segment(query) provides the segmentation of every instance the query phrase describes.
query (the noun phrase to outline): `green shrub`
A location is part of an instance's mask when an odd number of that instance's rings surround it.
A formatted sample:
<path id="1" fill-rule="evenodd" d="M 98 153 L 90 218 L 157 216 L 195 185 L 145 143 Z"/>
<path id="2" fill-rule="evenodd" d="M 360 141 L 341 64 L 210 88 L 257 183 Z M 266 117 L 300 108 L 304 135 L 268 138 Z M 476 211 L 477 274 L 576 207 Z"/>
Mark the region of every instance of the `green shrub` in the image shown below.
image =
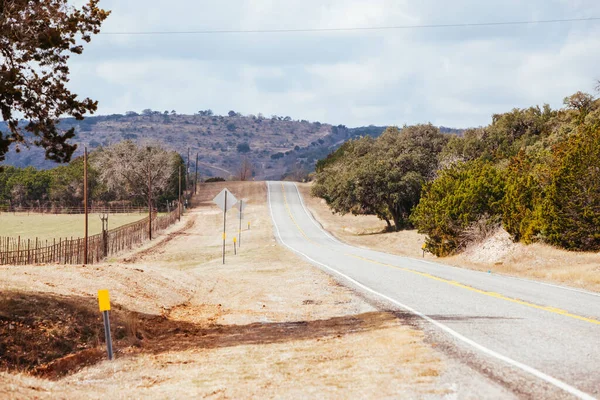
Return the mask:
<path id="1" fill-rule="evenodd" d="M 547 222 L 547 236 L 550 243 L 572 250 L 595 251 L 600 250 L 600 127 L 596 126 L 591 128 L 582 129 L 578 134 L 572 136 L 555 149 L 557 164 L 548 190 L 548 194 L 545 200 L 545 207 Z"/>
<path id="2" fill-rule="evenodd" d="M 440 171 L 437 178 L 425 186 L 421 199 L 411 218 L 420 233 L 427 234 L 426 250 L 438 256 L 450 255 L 463 246 L 470 227 L 483 221 L 487 225 L 496 224 L 500 218 L 500 207 L 505 191 L 505 183 L 502 174 L 493 164 L 479 160 L 459 163 Z"/>
<path id="3" fill-rule="evenodd" d="M 222 182 L 226 181 L 225 180 L 224 178 L 220 177 L 213 177 L 205 180 L 205 183 Z"/>
<path id="4" fill-rule="evenodd" d="M 516 242 L 520 241 L 529 244 L 544 238 L 545 227 L 546 223 L 543 202 L 549 181 L 550 165 L 551 160 L 546 156 L 548 152 L 543 151 L 530 156 L 523 151 L 511 160 L 506 172 L 506 193 L 502 205 L 502 220 L 504 228 Z"/>

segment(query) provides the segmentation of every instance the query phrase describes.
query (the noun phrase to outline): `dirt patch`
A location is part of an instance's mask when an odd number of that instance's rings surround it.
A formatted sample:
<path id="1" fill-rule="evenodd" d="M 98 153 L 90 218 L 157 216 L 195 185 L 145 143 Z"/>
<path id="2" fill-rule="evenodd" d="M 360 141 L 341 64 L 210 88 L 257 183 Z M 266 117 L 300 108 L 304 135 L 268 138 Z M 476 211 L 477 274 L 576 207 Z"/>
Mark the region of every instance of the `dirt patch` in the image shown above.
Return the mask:
<path id="1" fill-rule="evenodd" d="M 467 259 L 473 262 L 485 264 L 492 264 L 503 263 L 504 261 L 518 250 L 519 245 L 513 242 L 509 234 L 504 229 L 498 229 L 494 234 L 482 241 L 471 245 L 461 254 L 462 258 Z"/>
<path id="2" fill-rule="evenodd" d="M 44 293 L 18 292 L 9 291 L 0 293 L 0 368 L 10 371 L 27 372 L 35 375 L 55 379 L 96 363 L 104 358 L 104 353 L 99 347 L 104 341 L 103 322 L 94 299 L 71 296 L 63 296 Z M 132 327 L 131 320 L 124 311 L 119 310 L 112 313 L 111 331 L 117 348 L 126 348 L 140 339 Z"/>

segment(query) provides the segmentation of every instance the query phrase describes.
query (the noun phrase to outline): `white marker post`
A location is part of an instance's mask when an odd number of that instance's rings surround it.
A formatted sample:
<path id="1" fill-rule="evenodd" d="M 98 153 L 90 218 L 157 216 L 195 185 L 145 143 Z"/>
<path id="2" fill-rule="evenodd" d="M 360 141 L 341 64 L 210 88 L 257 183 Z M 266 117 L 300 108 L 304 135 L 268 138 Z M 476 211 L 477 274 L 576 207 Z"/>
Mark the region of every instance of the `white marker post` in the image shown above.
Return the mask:
<path id="1" fill-rule="evenodd" d="M 217 206 L 223 210 L 224 217 L 223 234 L 223 264 L 225 264 L 226 235 L 226 215 L 227 211 L 233 207 L 237 202 L 236 198 L 229 190 L 225 188 L 212 200 Z"/>
<path id="2" fill-rule="evenodd" d="M 239 211 L 239 228 L 238 237 L 239 235 L 238 242 L 238 247 L 241 248 L 241 244 L 242 226 L 243 212 L 245 208 L 245 202 L 248 200 L 244 199 L 241 199 L 240 202 L 235 205 L 235 206 Z"/>
<path id="3" fill-rule="evenodd" d="M 112 342 L 110 328 L 110 323 L 108 311 L 110 311 L 110 298 L 108 290 L 99 290 L 98 292 L 99 310 L 103 313 L 103 317 L 107 350 L 108 359 L 111 360 L 113 359 L 113 355 Z"/>

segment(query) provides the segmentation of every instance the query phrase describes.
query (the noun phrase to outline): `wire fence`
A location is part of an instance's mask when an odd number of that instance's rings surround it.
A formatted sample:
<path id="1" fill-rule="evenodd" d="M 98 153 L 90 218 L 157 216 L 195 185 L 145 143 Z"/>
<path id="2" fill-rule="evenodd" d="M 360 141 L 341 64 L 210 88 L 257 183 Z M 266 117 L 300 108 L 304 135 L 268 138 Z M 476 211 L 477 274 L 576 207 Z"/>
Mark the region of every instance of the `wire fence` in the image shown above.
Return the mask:
<path id="1" fill-rule="evenodd" d="M 11 213 L 32 213 L 55 214 L 80 214 L 84 213 L 84 206 L 65 206 L 60 203 L 40 202 L 25 205 L 6 202 L 0 204 L 0 212 Z M 123 202 L 115 202 L 118 204 L 114 204 L 103 202 L 92 202 L 88 208 L 88 213 L 102 213 L 119 214 L 126 213 L 130 214 L 137 213 L 148 213 L 148 208 L 144 206 L 135 206 L 131 204 L 123 204 Z M 176 201 L 156 205 L 160 212 L 169 212 L 176 209 Z"/>
<path id="2" fill-rule="evenodd" d="M 58 263 L 63 264 L 80 264 L 84 262 L 85 248 L 85 238 L 62 238 L 44 241 L 37 239 L 25 239 L 10 237 L 0 237 L 0 265 L 17 265 Z M 141 220 L 109 230 L 105 230 L 101 233 L 88 237 L 87 256 L 89 264 L 96 263 L 109 256 L 125 250 L 129 250 L 149 239 L 148 217 Z M 152 236 L 167 228 L 179 219 L 178 208 L 165 215 L 159 216 L 155 213 L 152 217 Z"/>

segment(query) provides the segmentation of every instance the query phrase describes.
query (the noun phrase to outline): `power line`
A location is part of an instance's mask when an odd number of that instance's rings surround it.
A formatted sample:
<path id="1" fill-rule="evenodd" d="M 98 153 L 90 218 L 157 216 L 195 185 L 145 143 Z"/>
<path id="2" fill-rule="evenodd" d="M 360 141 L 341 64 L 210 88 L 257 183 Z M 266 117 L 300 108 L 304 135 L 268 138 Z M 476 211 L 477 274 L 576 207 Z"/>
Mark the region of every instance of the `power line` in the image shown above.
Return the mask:
<path id="1" fill-rule="evenodd" d="M 260 34 L 283 33 L 334 32 L 369 31 L 403 30 L 418 29 L 452 28 L 467 27 L 515 26 L 520 25 L 548 24 L 574 22 L 599 21 L 600 17 L 591 17 L 587 18 L 557 19 L 548 20 L 526 21 L 494 22 L 470 23 L 448 24 L 407 25 L 391 26 L 367 27 L 341 28 L 312 28 L 290 29 L 239 30 L 206 30 L 184 31 L 149 31 L 113 32 L 101 32 L 102 35 L 177 35 L 200 34 Z"/>

